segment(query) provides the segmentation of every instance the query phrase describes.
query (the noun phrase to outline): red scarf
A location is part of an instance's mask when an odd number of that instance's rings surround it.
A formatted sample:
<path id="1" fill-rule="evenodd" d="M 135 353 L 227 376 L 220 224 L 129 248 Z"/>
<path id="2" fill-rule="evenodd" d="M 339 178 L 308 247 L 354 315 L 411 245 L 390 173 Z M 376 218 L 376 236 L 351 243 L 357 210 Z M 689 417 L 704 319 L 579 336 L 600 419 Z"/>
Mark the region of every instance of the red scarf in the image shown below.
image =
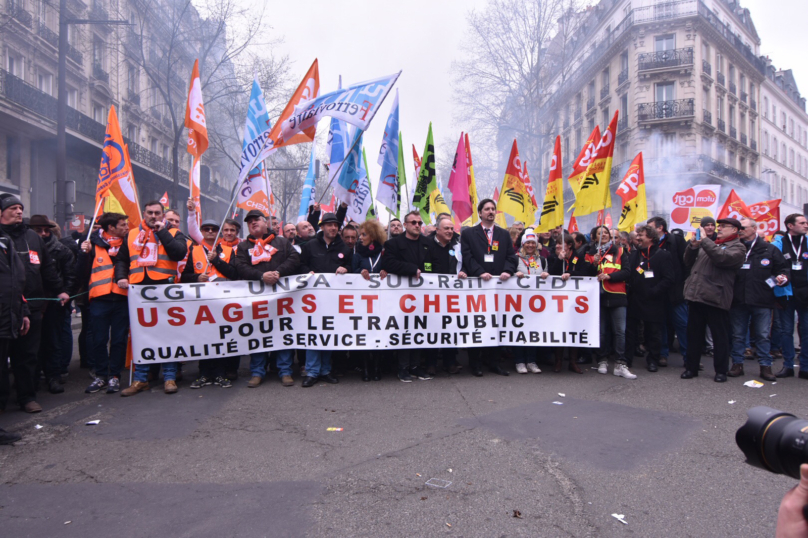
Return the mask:
<path id="1" fill-rule="evenodd" d="M 264 239 L 256 239 L 248 236 L 248 241 L 252 242 L 255 246 L 249 250 L 252 266 L 262 262 L 269 262 L 272 256 L 277 250 L 269 244 L 275 239 L 275 234 L 271 234 Z"/>
<path id="2" fill-rule="evenodd" d="M 105 231 L 101 231 L 101 238 L 109 245 L 108 254 L 111 256 L 116 256 L 123 242 L 123 238 L 108 235 Z"/>
<path id="3" fill-rule="evenodd" d="M 715 242 L 717 244 L 722 244 L 738 238 L 740 236 L 736 233 L 735 233 L 726 238 L 722 239 L 716 239 Z"/>

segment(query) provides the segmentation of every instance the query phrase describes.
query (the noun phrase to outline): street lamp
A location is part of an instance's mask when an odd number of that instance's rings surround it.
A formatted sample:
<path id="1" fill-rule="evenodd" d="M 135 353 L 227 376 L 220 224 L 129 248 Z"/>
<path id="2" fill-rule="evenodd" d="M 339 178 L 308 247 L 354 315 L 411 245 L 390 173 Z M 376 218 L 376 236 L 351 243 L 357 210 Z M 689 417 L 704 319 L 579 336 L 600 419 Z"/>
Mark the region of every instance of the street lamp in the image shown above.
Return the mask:
<path id="1" fill-rule="evenodd" d="M 130 25 L 129 21 L 123 20 L 109 20 L 71 19 L 67 17 L 67 0 L 60 0 L 59 23 L 58 72 L 57 119 L 56 177 L 56 208 L 54 219 L 60 226 L 64 225 L 68 217 L 68 213 L 72 213 L 72 206 L 68 211 L 68 197 L 66 177 L 66 116 L 67 100 L 66 71 L 67 37 L 67 31 L 68 25 L 75 24 L 91 25 L 95 24 L 118 25 Z"/>

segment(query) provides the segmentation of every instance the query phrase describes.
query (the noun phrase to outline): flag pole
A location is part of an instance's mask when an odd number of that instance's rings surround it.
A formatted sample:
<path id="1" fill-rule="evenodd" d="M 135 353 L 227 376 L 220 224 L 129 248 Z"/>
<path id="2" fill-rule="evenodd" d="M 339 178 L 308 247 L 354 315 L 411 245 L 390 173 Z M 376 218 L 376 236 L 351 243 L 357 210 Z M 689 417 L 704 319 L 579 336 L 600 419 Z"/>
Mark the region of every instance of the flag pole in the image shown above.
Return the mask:
<path id="1" fill-rule="evenodd" d="M 99 203 L 96 206 L 96 208 L 92 219 L 89 226 L 89 230 L 86 238 L 85 241 L 89 240 L 92 233 L 94 224 L 98 214 L 100 208 L 103 203 L 104 198 L 103 197 L 99 199 Z"/>

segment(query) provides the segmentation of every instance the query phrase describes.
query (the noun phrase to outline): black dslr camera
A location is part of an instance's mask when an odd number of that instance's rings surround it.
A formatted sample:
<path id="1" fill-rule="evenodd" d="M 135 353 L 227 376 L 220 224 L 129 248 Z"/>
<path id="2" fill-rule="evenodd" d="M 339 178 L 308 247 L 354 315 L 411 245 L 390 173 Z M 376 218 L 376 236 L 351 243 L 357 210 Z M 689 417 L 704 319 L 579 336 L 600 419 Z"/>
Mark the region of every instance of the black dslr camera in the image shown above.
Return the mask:
<path id="1" fill-rule="evenodd" d="M 798 419 L 795 415 L 760 405 L 747 411 L 748 420 L 736 433 L 736 443 L 745 455 L 749 464 L 777 474 L 783 474 L 798 480 L 800 479 L 800 465 L 808 462 L 808 420 Z"/>

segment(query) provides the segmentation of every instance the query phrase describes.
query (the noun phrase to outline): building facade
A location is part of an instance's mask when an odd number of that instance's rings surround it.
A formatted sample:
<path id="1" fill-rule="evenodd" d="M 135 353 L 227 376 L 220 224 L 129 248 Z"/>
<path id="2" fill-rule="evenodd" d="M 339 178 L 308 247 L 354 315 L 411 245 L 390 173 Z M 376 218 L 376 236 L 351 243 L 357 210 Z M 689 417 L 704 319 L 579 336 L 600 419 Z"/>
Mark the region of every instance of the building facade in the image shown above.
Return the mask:
<path id="1" fill-rule="evenodd" d="M 769 183 L 761 180 L 760 117 L 761 86 L 766 78 L 766 61 L 759 57 L 760 40 L 747 10 L 730 0 L 603 0 L 585 13 L 583 47 L 564 73 L 549 84 L 548 99 L 539 107 L 540 122 L 553 127 L 549 142 L 561 133 L 564 174 L 568 176 L 575 158 L 596 124 L 604 131 L 616 110 L 619 116 L 611 181 L 613 194 L 635 154 L 643 152 L 649 214 L 668 217 L 673 193 L 698 184 L 722 184 L 722 200 L 733 188 L 749 203 L 770 199 Z M 548 143 L 544 147 L 542 177 L 546 179 L 552 146 Z M 614 198 L 613 219 L 619 218 L 619 198 Z M 574 198 L 568 185 L 564 200 L 570 205 Z"/>
<path id="2" fill-rule="evenodd" d="M 808 117 L 805 98 L 801 96 L 791 70 L 778 70 L 770 63 L 761 90 L 761 178 L 769 183 L 773 199 L 781 198 L 781 219 L 794 212 L 804 213 L 804 204 L 808 203 Z"/>
<path id="3" fill-rule="evenodd" d="M 73 212 L 89 217 L 93 214 L 95 192 L 108 112 L 115 105 L 124 139 L 128 145 L 140 201 L 159 199 L 165 191 L 172 192 L 173 180 L 172 148 L 175 131 L 166 106 L 140 66 L 135 46 L 138 42 L 135 26 L 115 26 L 107 24 L 68 25 L 67 82 L 67 180 L 75 183 L 76 197 Z M 59 14 L 53 3 L 42 0 L 4 0 L 4 8 L 0 23 L 0 180 L 0 192 L 10 192 L 21 197 L 28 215 L 37 213 L 53 216 L 54 211 Z M 136 11 L 145 7 L 122 0 L 91 0 L 90 5 L 81 0 L 67 0 L 68 16 L 72 19 L 106 20 L 115 19 L 134 20 Z M 222 218 L 230 199 L 230 190 L 219 171 L 203 164 L 201 174 L 202 203 L 206 216 Z M 171 200 L 183 210 L 188 194 L 188 170 L 192 162 L 185 150 L 183 134 L 181 150 L 178 154 L 180 186 L 178 200 Z M 181 124 L 184 119 L 184 103 L 194 52 L 188 51 L 187 73 L 178 74 L 170 90 L 180 100 L 183 116 L 176 120 Z M 146 21 L 161 19 L 156 10 Z"/>

